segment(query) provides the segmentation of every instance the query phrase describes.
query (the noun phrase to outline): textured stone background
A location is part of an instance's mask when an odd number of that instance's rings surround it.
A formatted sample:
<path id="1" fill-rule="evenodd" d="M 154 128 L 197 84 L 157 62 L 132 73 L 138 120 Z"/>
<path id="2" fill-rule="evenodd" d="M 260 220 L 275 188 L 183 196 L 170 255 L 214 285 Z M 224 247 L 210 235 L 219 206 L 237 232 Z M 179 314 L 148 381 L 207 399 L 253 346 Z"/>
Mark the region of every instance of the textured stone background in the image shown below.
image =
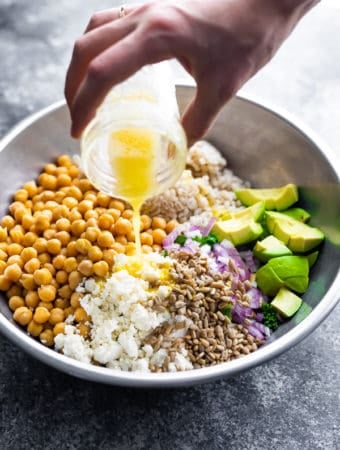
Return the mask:
<path id="1" fill-rule="evenodd" d="M 124 389 L 97 385 L 75 379 L 55 371 L 31 359 L 0 335 L 0 450 L 38 449 L 178 449 L 320 449 L 340 449 L 339 410 L 340 353 L 339 336 L 340 307 L 306 340 L 277 359 L 236 378 L 186 389 L 158 391 Z M 0 137 L 22 118 L 62 97 L 64 77 L 74 40 L 83 30 L 91 13 L 95 10 L 117 5 L 118 1 L 96 0 L 0 0 Z M 272 62 L 245 87 L 244 91 L 289 110 L 309 125 L 340 154 L 340 40 L 339 36 L 340 12 L 338 0 L 325 0 L 303 20 Z M 186 77 L 178 68 L 178 77 Z"/>

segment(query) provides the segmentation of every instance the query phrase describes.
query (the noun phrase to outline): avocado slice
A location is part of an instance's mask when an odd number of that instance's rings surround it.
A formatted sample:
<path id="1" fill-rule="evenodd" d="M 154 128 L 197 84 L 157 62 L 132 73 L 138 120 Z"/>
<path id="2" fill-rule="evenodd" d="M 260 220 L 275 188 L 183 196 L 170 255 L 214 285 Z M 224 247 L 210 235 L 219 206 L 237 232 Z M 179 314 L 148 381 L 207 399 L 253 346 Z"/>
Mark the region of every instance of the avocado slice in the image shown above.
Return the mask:
<path id="1" fill-rule="evenodd" d="M 284 286 L 284 281 L 280 279 L 273 269 L 267 265 L 261 267 L 256 273 L 256 281 L 258 286 L 263 293 L 263 294 L 267 295 L 271 297 L 275 296 L 278 291 Z"/>
<path id="2" fill-rule="evenodd" d="M 303 253 L 310 251 L 321 243 L 325 237 L 322 231 L 316 227 L 312 227 L 293 218 L 281 213 L 272 211 L 266 211 L 266 221 L 268 229 L 271 233 L 285 244 L 286 244 L 288 248 L 294 252 Z"/>
<path id="3" fill-rule="evenodd" d="M 272 258 L 256 272 L 256 280 L 259 287 L 263 293 L 270 296 L 274 296 L 280 288 L 284 286 L 293 290 L 299 293 L 304 293 L 307 289 L 309 281 L 309 266 L 307 257 L 293 255 L 283 256 Z"/>
<path id="4" fill-rule="evenodd" d="M 262 189 L 240 189 L 235 191 L 237 198 L 246 206 L 250 206 L 257 202 L 261 201 L 265 201 L 265 208 L 268 210 L 284 210 L 288 208 L 295 203 L 298 199 L 298 190 L 295 184 L 290 183 L 284 186 L 276 188 Z"/>
<path id="5" fill-rule="evenodd" d="M 255 246 L 253 250 L 254 255 L 262 262 L 266 262 L 270 259 L 276 257 L 290 255 L 292 254 L 291 250 L 278 239 L 274 235 L 270 235 L 261 241 L 258 241 Z"/>
<path id="6" fill-rule="evenodd" d="M 239 245 L 246 244 L 255 240 L 262 234 L 263 230 L 262 226 L 258 223 L 251 219 L 230 219 L 223 221 L 217 221 L 214 225 L 212 229 L 212 233 L 220 240 L 226 239 L 232 242 L 235 246 Z"/>
<path id="7" fill-rule="evenodd" d="M 302 208 L 296 207 L 292 208 L 290 208 L 286 210 L 280 212 L 283 212 L 281 213 L 287 215 L 301 222 L 307 222 L 310 218 L 311 217 L 310 213 Z"/>
<path id="8" fill-rule="evenodd" d="M 260 201 L 249 207 L 242 209 L 234 211 L 222 210 L 221 209 L 217 210 L 217 209 L 213 210 L 213 214 L 220 220 L 239 219 L 252 219 L 257 222 L 263 218 L 265 210 L 265 201 Z"/>
<path id="9" fill-rule="evenodd" d="M 310 268 L 313 267 L 317 260 L 319 253 L 319 251 L 315 251 L 307 255 L 306 256 L 308 260 L 309 266 Z"/>
<path id="10" fill-rule="evenodd" d="M 274 298 L 270 304 L 279 314 L 286 318 L 292 317 L 296 313 L 300 307 L 302 303 L 302 299 L 286 288 L 284 287 L 279 290 L 279 291 Z"/>

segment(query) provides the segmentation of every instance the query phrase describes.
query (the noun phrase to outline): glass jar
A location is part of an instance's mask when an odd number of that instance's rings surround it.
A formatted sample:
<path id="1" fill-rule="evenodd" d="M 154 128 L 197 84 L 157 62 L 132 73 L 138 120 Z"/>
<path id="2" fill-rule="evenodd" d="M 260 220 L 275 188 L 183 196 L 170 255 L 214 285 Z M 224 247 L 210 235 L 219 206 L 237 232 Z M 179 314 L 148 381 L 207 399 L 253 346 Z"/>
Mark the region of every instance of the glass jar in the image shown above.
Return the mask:
<path id="1" fill-rule="evenodd" d="M 124 82 L 112 88 L 97 111 L 96 115 L 86 128 L 81 139 L 81 150 L 82 166 L 86 175 L 96 188 L 109 195 L 122 198 L 134 206 L 140 205 L 146 199 L 162 192 L 174 185 L 184 169 L 187 145 L 184 131 L 180 123 L 175 87 L 168 62 L 146 66 Z"/>

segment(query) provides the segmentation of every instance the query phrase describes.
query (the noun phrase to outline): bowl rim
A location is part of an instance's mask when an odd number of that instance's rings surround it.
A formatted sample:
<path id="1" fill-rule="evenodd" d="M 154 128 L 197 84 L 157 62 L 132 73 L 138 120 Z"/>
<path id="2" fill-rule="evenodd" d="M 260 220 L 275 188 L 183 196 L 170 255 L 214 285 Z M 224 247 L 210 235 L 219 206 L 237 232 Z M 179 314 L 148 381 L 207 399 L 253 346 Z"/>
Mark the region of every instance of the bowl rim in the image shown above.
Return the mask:
<path id="1" fill-rule="evenodd" d="M 311 313 L 291 330 L 256 351 L 235 360 L 204 368 L 180 372 L 154 373 L 127 372 L 86 364 L 73 359 L 44 346 L 17 327 L 13 320 L 9 320 L 0 312 L 0 332 L 27 353 L 46 364 L 71 375 L 91 381 L 115 385 L 145 388 L 177 387 L 202 383 L 236 375 L 271 360 L 297 344 L 305 338 L 322 323 L 334 308 L 340 299 L 339 293 L 340 283 L 340 267 L 337 274 L 321 302 L 315 307 Z M 335 172 L 340 184 L 340 164 L 337 156 L 326 143 L 298 119 L 283 109 L 269 104 L 253 96 L 241 94 L 236 96 L 239 100 L 248 102 L 273 114 L 287 123 L 318 148 L 323 154 Z M 65 107 L 65 100 L 60 100 L 28 116 L 11 129 L 0 141 L 0 152 L 6 148 L 17 136 L 39 119 Z M 189 84 L 177 84 L 181 88 L 194 87 Z"/>

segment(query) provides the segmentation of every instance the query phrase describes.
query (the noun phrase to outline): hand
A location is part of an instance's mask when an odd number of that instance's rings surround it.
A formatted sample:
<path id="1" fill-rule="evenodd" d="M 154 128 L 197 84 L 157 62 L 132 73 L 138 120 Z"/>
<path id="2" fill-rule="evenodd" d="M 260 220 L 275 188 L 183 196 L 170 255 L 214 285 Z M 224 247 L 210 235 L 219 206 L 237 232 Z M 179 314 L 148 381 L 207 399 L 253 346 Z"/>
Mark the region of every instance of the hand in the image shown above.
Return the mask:
<path id="1" fill-rule="evenodd" d="M 78 137 L 95 114 L 96 110 L 112 86 L 125 80 L 144 65 L 175 57 L 194 78 L 197 84 L 196 95 L 183 114 L 182 122 L 190 144 L 202 137 L 209 128 L 218 112 L 227 101 L 239 90 L 241 86 L 269 61 L 306 11 L 317 2 L 310 0 L 178 0 L 176 1 L 158 1 L 138 6 L 129 6 L 125 8 L 125 16 L 119 19 L 119 8 L 97 13 L 92 18 L 83 36 L 76 41 L 66 79 L 65 94 L 72 118 L 72 136 Z"/>

